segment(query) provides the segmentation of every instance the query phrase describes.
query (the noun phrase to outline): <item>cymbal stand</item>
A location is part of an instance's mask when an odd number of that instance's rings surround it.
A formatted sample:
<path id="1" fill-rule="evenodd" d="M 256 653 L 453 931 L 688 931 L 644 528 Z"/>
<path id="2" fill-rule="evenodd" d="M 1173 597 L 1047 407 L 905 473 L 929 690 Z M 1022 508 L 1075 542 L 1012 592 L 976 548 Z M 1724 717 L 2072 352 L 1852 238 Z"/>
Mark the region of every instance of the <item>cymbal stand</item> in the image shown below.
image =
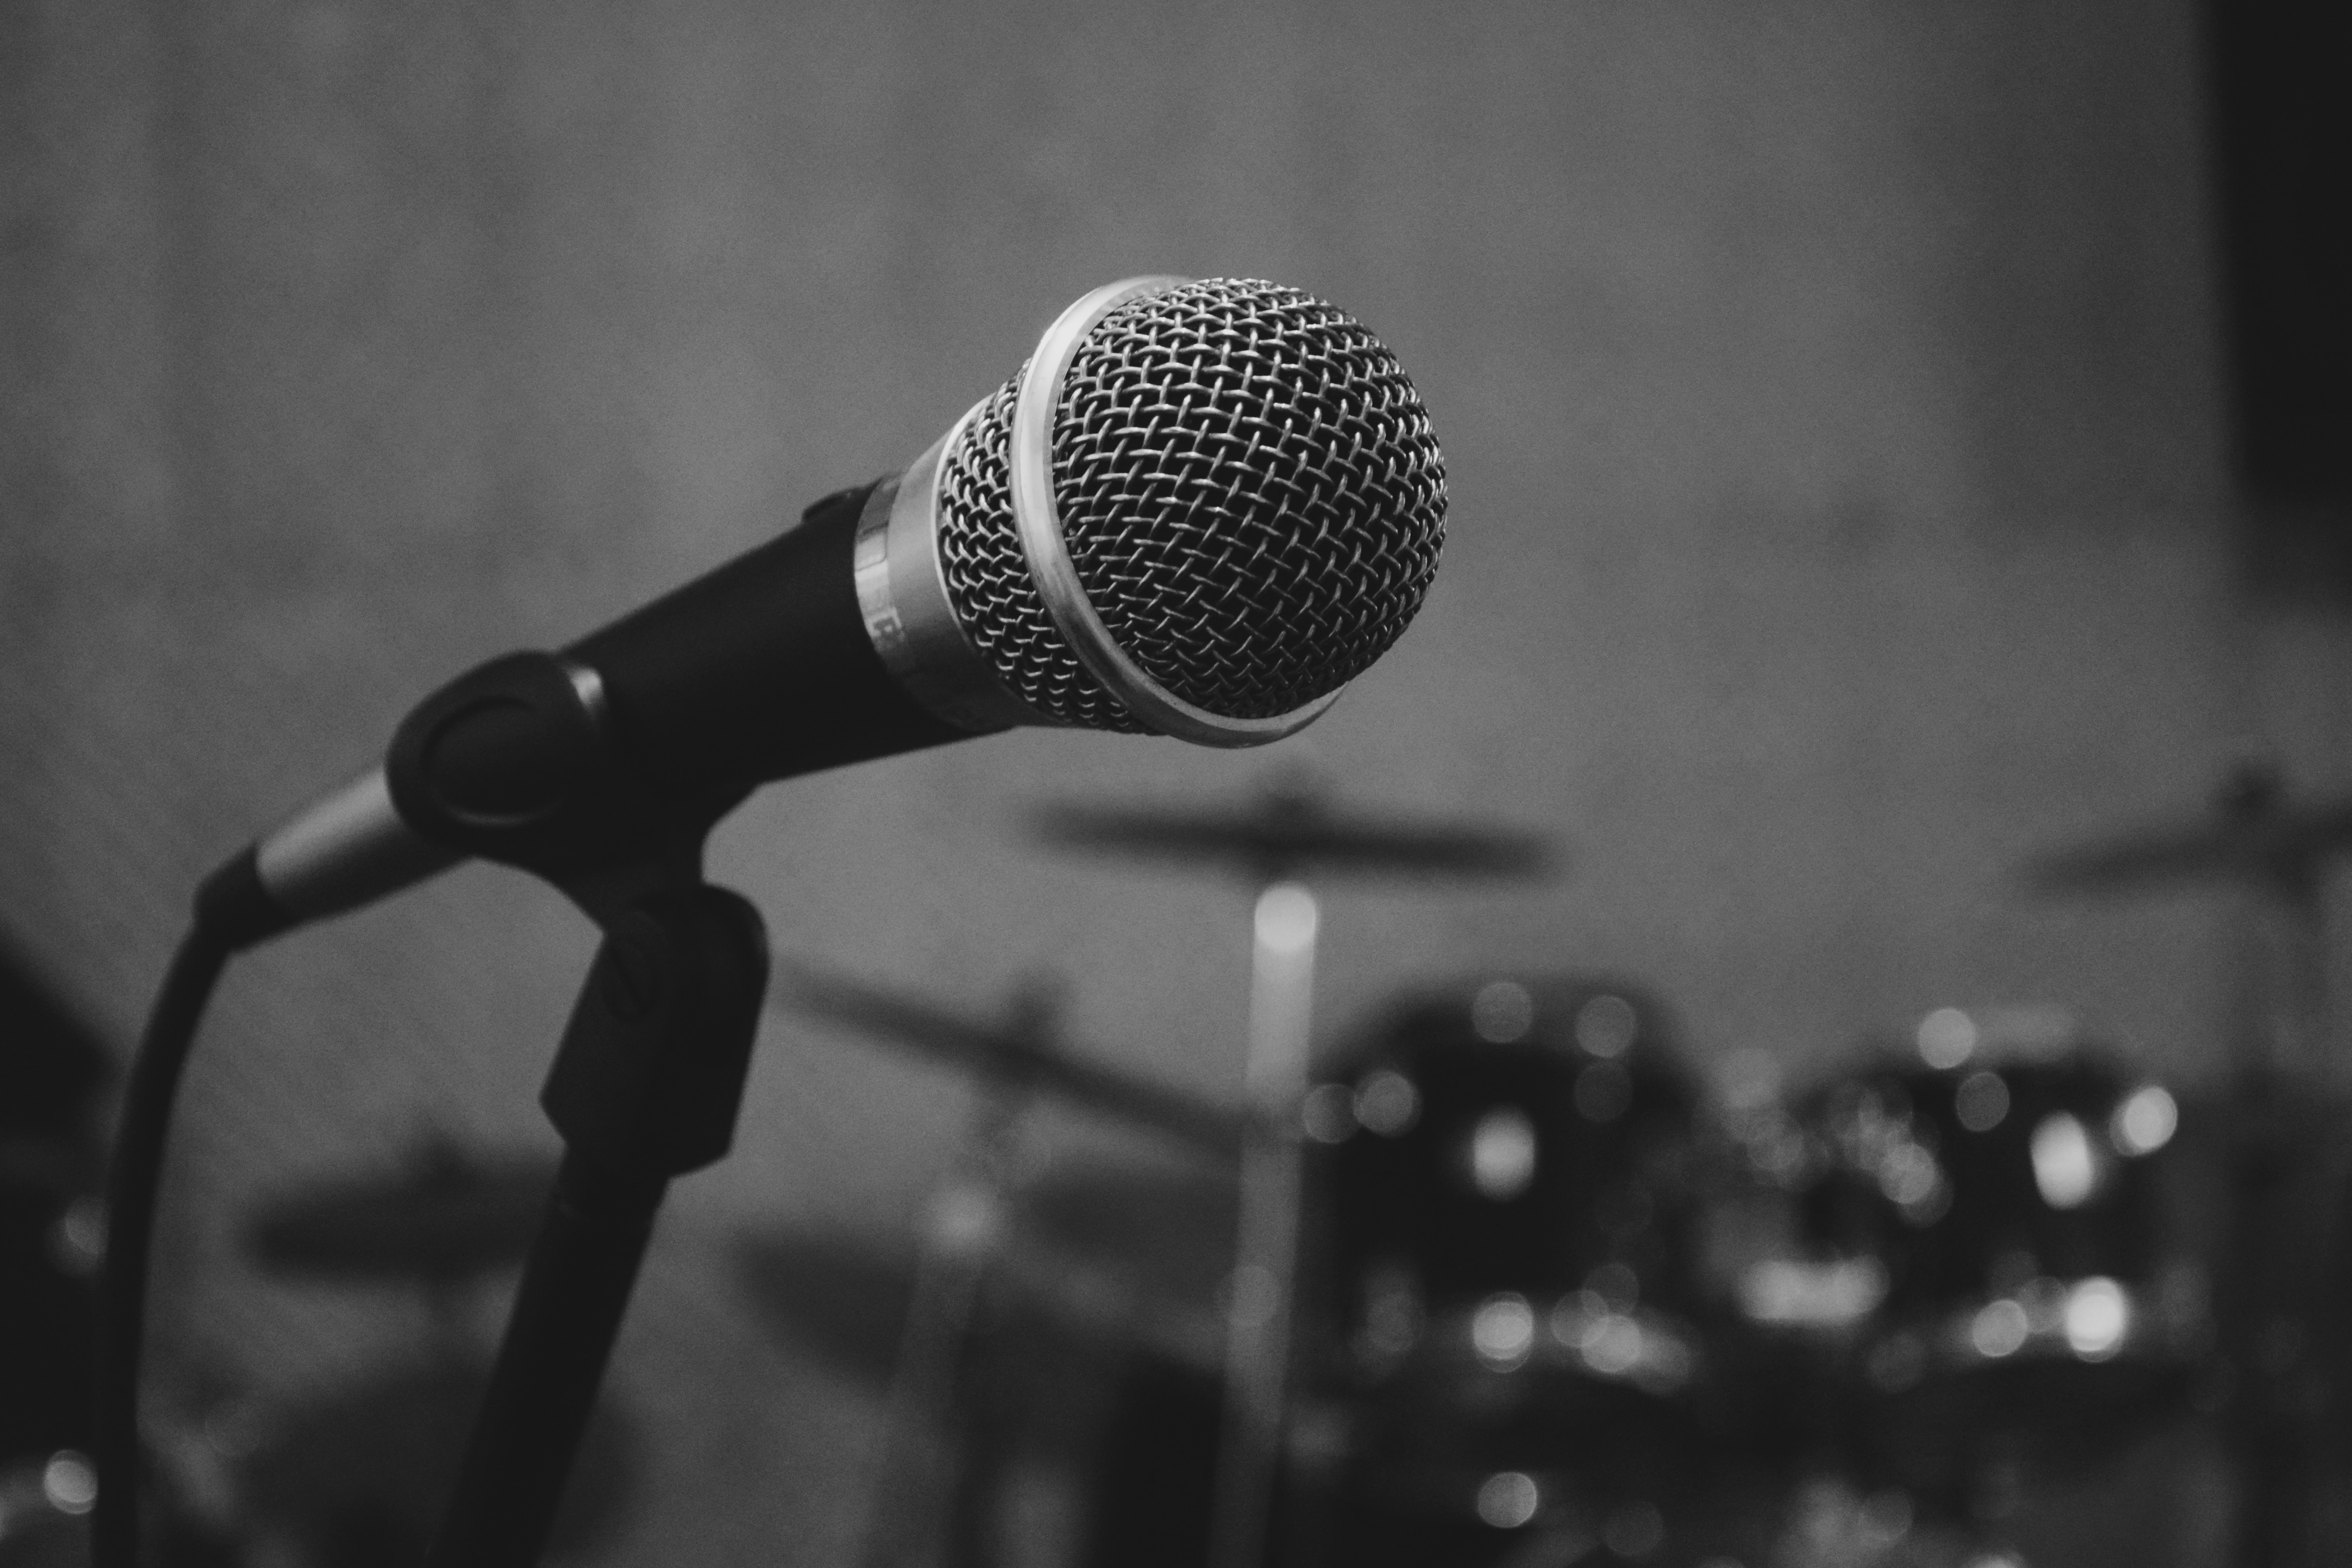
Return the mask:
<path id="1" fill-rule="evenodd" d="M 974 1111 L 958 1169 L 933 1195 L 921 1232 L 916 1278 L 889 1388 L 885 1434 L 872 1482 L 857 1561 L 862 1568 L 895 1568 L 919 1556 L 930 1510 L 914 1504 L 938 1495 L 941 1469 L 955 1467 L 950 1503 L 948 1563 L 964 1568 L 983 1568 L 994 1556 L 982 1513 L 991 1492 L 982 1473 L 992 1459 L 980 1432 L 950 1433 L 963 1388 L 974 1321 L 1004 1220 L 1004 1192 L 1019 1124 L 1030 1097 L 1017 1088 L 988 1089 Z M 950 1456 L 940 1451 L 942 1444 L 961 1449 Z"/>
<path id="2" fill-rule="evenodd" d="M 2283 1568 L 2299 1556 L 2295 1540 L 2309 1525 L 2315 1493 L 2315 1414 L 2298 1388 L 2310 1374 L 2297 1343 L 2308 1311 L 2295 1266 L 2306 1242 L 2296 1235 L 2294 1195 L 2310 1173 L 2311 1151 L 2291 1134 L 2292 1105 L 2336 1072 L 2329 992 L 2325 845 L 2288 842 L 2252 860 L 2242 880 L 2244 905 L 2238 973 L 2242 1029 L 2231 1090 L 2235 1112 L 2230 1159 L 2230 1274 L 2219 1291 L 2222 1349 L 2234 1383 L 2224 1422 L 2239 1478 L 2232 1558 L 2238 1568 Z M 2275 766 L 2252 760 L 2239 766 L 2216 795 L 2220 810 L 2257 830 L 2283 816 L 2284 784 Z"/>
<path id="3" fill-rule="evenodd" d="M 1297 1108 L 1304 1094 L 1319 910 L 1314 895 L 1302 881 L 1269 873 L 1255 899 L 1246 1086 L 1253 1113 L 1243 1147 L 1236 1263 L 1231 1279 L 1223 1410 L 1211 1525 L 1210 1568 L 1255 1568 L 1265 1559 L 1284 1436 L 1303 1180 Z"/>
<path id="4" fill-rule="evenodd" d="M 2263 1055 L 2270 1068 L 2309 1071 L 2326 1078 L 2336 1072 L 2327 970 L 2329 959 L 2325 883 L 2317 867 L 2305 858 L 2276 865 L 2256 888 L 2258 906 L 2249 928 L 2258 934 L 2257 978 L 2252 988 L 2260 999 Z"/>
<path id="5" fill-rule="evenodd" d="M 2249 897 L 2242 980 L 2251 996 L 2253 1035 L 2246 1043 L 2252 1073 L 2309 1071 L 2327 1076 L 2334 1069 L 2329 987 L 2326 871 L 2331 847 L 2324 839 L 2305 842 L 2283 835 L 2248 863 L 2243 879 Z M 2218 810 L 2252 830 L 2276 829 L 2286 811 L 2284 781 L 2274 765 L 2252 760 L 2240 765 L 2217 793 Z"/>

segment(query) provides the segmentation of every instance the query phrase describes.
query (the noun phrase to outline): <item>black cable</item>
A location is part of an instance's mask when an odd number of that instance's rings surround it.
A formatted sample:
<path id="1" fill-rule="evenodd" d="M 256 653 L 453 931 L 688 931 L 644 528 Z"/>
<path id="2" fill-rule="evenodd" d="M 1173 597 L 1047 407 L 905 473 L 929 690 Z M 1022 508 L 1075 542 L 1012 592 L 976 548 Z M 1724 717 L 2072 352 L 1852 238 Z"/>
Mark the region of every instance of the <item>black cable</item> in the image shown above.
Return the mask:
<path id="1" fill-rule="evenodd" d="M 92 1519 L 95 1568 L 134 1568 L 138 1562 L 138 1485 L 142 1458 L 138 1416 L 138 1390 L 147 1266 L 160 1177 L 173 1101 L 203 1013 L 233 949 L 200 921 L 182 939 L 155 1002 L 128 1077 L 107 1190 L 108 1229 L 100 1293 L 94 1457 L 100 1483 Z"/>
<path id="2" fill-rule="evenodd" d="M 160 1179 L 176 1090 L 205 1008 L 229 958 L 239 949 L 287 927 L 290 920 L 268 900 L 248 850 L 228 862 L 205 881 L 195 901 L 195 920 L 174 952 L 130 1068 L 107 1184 L 108 1228 L 100 1289 L 93 1454 L 100 1484 L 92 1516 L 93 1568 L 137 1568 L 140 1562 L 139 1493 L 142 1459 L 139 1418 L 139 1384 L 148 1266 Z"/>

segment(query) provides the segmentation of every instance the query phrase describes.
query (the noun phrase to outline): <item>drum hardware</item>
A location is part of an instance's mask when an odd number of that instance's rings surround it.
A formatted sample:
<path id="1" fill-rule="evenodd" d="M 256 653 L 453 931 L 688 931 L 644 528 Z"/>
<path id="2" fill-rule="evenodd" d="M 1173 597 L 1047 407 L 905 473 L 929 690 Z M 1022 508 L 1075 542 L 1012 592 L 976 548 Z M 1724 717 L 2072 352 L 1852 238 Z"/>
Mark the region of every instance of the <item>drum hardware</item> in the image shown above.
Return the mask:
<path id="1" fill-rule="evenodd" d="M 1187 1149 L 1229 1159 L 1241 1143 L 1241 1118 L 1188 1095 L 1060 1049 L 1052 1026 L 1055 998 L 1045 982 L 1032 982 L 1016 992 L 1001 1024 L 978 1023 L 919 1002 L 797 965 L 785 968 L 776 1002 L 972 1071 L 983 1088 L 950 1178 L 933 1197 L 916 1255 L 898 1350 L 891 1363 L 889 1411 L 861 1560 L 881 1568 L 919 1549 L 929 1524 L 902 1498 L 935 1492 L 945 1477 L 958 1519 L 985 1506 L 1003 1447 L 985 1431 L 992 1403 L 959 1392 L 983 1369 L 968 1368 L 984 1283 L 991 1273 L 1040 1272 L 1039 1248 L 1007 1234 L 1019 1122 L 1032 1100 L 1048 1095 L 1160 1134 Z M 1063 1320 L 1143 1319 L 1149 1314 L 1119 1302 L 1120 1289 L 1078 1262 L 1045 1293 Z M 990 1531 L 965 1519 L 946 1533 L 951 1556 L 983 1562 Z"/>
<path id="2" fill-rule="evenodd" d="M 977 1364 L 975 1332 L 984 1284 L 1003 1239 L 1006 1196 L 1017 1163 L 1016 1138 L 1031 1095 L 1019 1082 L 990 1083 L 973 1108 L 953 1172 L 933 1194 L 919 1235 L 912 1287 L 888 1385 L 884 1433 L 856 1560 L 866 1568 L 889 1568 L 919 1556 L 933 1534 L 943 1536 L 950 1568 L 991 1568 L 996 1542 L 987 1510 L 1005 1458 L 996 1428 L 997 1401 L 968 1394 L 968 1386 L 986 1367 Z M 1006 1035 L 1043 1037 L 1048 1032 L 1050 1002 L 1043 989 L 1033 984 L 1015 994 Z M 945 1493 L 944 1531 L 935 1523 L 932 1500 Z"/>
<path id="3" fill-rule="evenodd" d="M 1242 1115 L 1060 1047 L 1052 1037 L 1040 1001 L 1016 998 L 1012 1016 L 1003 1023 L 977 1022 L 914 998 L 779 958 L 771 1005 L 830 1021 L 972 1073 L 990 1090 L 1050 1097 L 1160 1133 L 1178 1144 L 1213 1158 L 1230 1159 L 1240 1149 Z"/>
<path id="4" fill-rule="evenodd" d="M 2275 765 L 2258 759 L 2240 763 L 2217 791 L 2206 816 L 2049 853 L 2028 864 L 2021 879 L 2027 891 L 2046 896 L 2127 897 L 2199 884 L 2237 884 L 2257 895 L 2277 931 L 2278 953 L 2251 952 L 2246 956 L 2248 1001 L 2263 1016 L 2269 1037 L 2246 1040 L 2248 1069 L 2298 1063 L 2317 1067 L 2328 1060 L 2332 1027 L 2327 990 L 2326 873 L 2332 861 L 2352 852 L 2352 797 L 2294 803 Z"/>
<path id="5" fill-rule="evenodd" d="M 895 1499 L 908 1490 L 900 1479 L 918 1470 L 953 1475 L 959 1510 L 969 1511 L 988 1490 L 987 1467 L 998 1447 L 970 1429 L 962 1434 L 963 1461 L 953 1465 L 938 1451 L 940 1431 L 986 1419 L 983 1403 L 958 1398 L 984 1277 L 995 1273 L 1013 1282 L 1051 1279 L 1026 1304 L 1066 1326 L 1098 1334 L 1107 1324 L 1182 1361 L 1200 1354 L 1201 1329 L 1100 1270 L 1041 1241 L 1010 1185 L 1016 1124 L 1033 1099 L 1049 1096 L 1160 1134 L 1189 1151 L 1229 1161 L 1242 1147 L 1244 1116 L 1065 1050 L 1052 1038 L 1052 996 L 1036 983 L 1017 993 L 1002 1024 L 975 1023 L 931 1005 L 801 966 L 784 968 L 777 1003 L 973 1071 L 987 1091 L 965 1136 L 955 1174 L 934 1198 L 915 1265 L 899 1351 L 891 1363 L 891 1410 L 864 1560 L 878 1563 L 904 1556 L 920 1525 Z M 950 1551 L 970 1554 L 986 1531 L 961 1527 L 950 1532 Z"/>
<path id="6" fill-rule="evenodd" d="M 1102 1509 L 1139 1446 L 1146 1466 L 1167 1464 L 1166 1400 L 1151 1396 L 1152 1421 L 1139 1426 L 1099 1410 L 1104 1386 L 1165 1388 L 1186 1408 L 1198 1389 L 1211 1414 L 1223 1338 L 1217 1300 L 1232 1254 L 1234 1198 L 1230 1174 L 1072 1163 L 1046 1171 L 1006 1194 L 986 1245 L 963 1253 L 971 1292 L 961 1316 L 921 1313 L 919 1253 L 944 1251 L 937 1240 L 884 1245 L 854 1231 L 797 1231 L 748 1237 L 737 1245 L 738 1276 L 785 1344 L 894 1394 L 876 1503 L 909 1515 L 904 1528 L 869 1529 L 866 1556 L 919 1551 L 939 1535 L 951 1561 L 995 1561 L 992 1519 L 1015 1475 L 1039 1472 L 1067 1477 Z M 958 1330 L 951 1358 L 934 1354 L 942 1321 Z M 945 1522 L 908 1500 L 936 1495 L 947 1500 Z"/>
<path id="7" fill-rule="evenodd" d="M 1003 1332 L 1045 1332 L 1060 1342 L 1148 1355 L 1174 1365 L 1213 1373 L 1223 1355 L 1217 1306 L 1230 1258 L 1233 1201 L 1231 1181 L 1076 1164 L 1039 1178 L 1008 1204 L 1004 1231 L 993 1243 L 988 1283 L 1000 1300 L 988 1317 Z M 849 1227 L 818 1227 L 746 1236 L 733 1247 L 736 1277 L 779 1339 L 793 1350 L 863 1384 L 884 1386 L 892 1374 L 915 1289 L 917 1240 L 887 1243 Z"/>
<path id="8" fill-rule="evenodd" d="M 2032 891 L 2124 896 L 2198 880 L 2247 881 L 2299 894 L 2319 877 L 2330 858 L 2352 853 L 2352 798 L 2290 804 L 2280 770 L 2266 762 L 2248 761 L 2238 765 L 2216 792 L 2210 811 L 2200 818 L 2154 826 L 2043 855 L 2027 866 L 2023 880 Z"/>
<path id="9" fill-rule="evenodd" d="M 2000 1563 L 2054 1568 L 2080 1560 L 2057 1521 L 2150 1465 L 2187 1465 L 2182 1485 L 2212 1474 L 2193 1400 L 2210 1360 L 2211 1321 L 2200 1253 L 2188 1246 L 2178 1203 L 2194 1185 L 2196 1108 L 2085 1047 L 2082 1030 L 2054 1008 L 1940 1010 L 1896 1050 L 1853 1064 L 1785 1099 L 1767 1062 L 1735 1055 L 1712 1101 L 1711 1203 L 1736 1216 L 1745 1247 L 1710 1239 L 1709 1274 L 1735 1311 L 1709 1327 L 1710 1393 L 1735 1396 L 1742 1419 L 1715 1428 L 1712 1441 L 1783 1455 L 1764 1555 L 1731 1552 L 1747 1563 Z M 2162 1524 L 2135 1518 L 2124 1536 L 2157 1545 Z M 2033 1136 L 2056 1116 L 2061 1133 Z"/>
<path id="10" fill-rule="evenodd" d="M 2212 1300 L 2215 1350 L 2197 1394 L 2199 1408 L 2214 1421 L 2229 1448 L 2236 1474 L 2234 1564 L 2268 1568 L 2333 1559 L 2330 1549 L 2308 1544 L 2315 1532 L 2335 1542 L 2334 1556 L 2351 1540 L 2339 1506 L 2328 1502 L 2352 1396 L 2352 1369 L 2345 1359 L 2352 1244 L 2344 1151 L 2352 1107 L 2342 1089 L 2284 1072 L 2247 1069 L 2183 1107 L 2184 1137 L 2215 1174 Z"/>
<path id="11" fill-rule="evenodd" d="M 1717 1485 L 1706 1385 L 1716 1377 L 1707 1306 L 1695 1268 L 1694 1089 L 1673 1047 L 1663 1011 L 1639 989 L 1609 980 L 1486 978 L 1395 1003 L 1354 1037 L 1306 1101 L 1324 1240 L 1307 1303 L 1326 1353 L 1308 1362 L 1310 1387 L 1351 1407 L 1357 1430 L 1338 1484 L 1319 1504 L 1331 1518 L 1332 1561 L 1399 1565 L 1437 1561 L 1474 1564 L 1649 1559 L 1706 1535 L 1696 1488 Z"/>
<path id="12" fill-rule="evenodd" d="M 2210 1356 L 2212 1329 L 2202 1269 L 2181 1247 L 2159 1203 L 2182 1112 L 2171 1093 L 2050 1026 L 2056 1015 L 2017 1015 L 2034 1023 L 2006 1033 L 1947 1009 L 1924 1024 L 1916 1050 L 1854 1068 L 1803 1096 L 1790 1120 L 1808 1146 L 1801 1159 L 1768 1153 L 1750 1167 L 1771 1171 L 1794 1206 L 1793 1257 L 1752 1265 L 1738 1300 L 1757 1331 L 1809 1334 L 1815 1375 L 1835 1389 L 1833 1468 L 1861 1495 L 1900 1495 L 1917 1510 L 1918 1530 L 1961 1542 L 1998 1539 L 2021 1473 L 2058 1481 L 2106 1463 L 2155 1431 L 2193 1421 L 2191 1396 Z M 1769 1117 L 1749 1109 L 1742 1129 L 1768 1148 L 1779 1141 Z"/>
<path id="13" fill-rule="evenodd" d="M 2276 765 L 2257 757 L 2242 762 L 2222 784 L 2204 818 L 2167 825 L 2043 857 L 2025 869 L 2025 885 L 2037 893 L 2126 896 L 2196 884 L 2235 884 L 2252 896 L 2251 918 L 2240 923 L 2239 986 L 2245 1017 L 2222 1105 L 2208 1110 L 2221 1125 L 2229 1213 L 2215 1303 L 2220 1353 L 2202 1394 L 2231 1431 L 2241 1479 L 2239 1560 L 2252 1568 L 2293 1561 L 2291 1537 L 2313 1513 L 2310 1457 L 2323 1442 L 2315 1405 L 2352 1405 L 2352 1389 L 2316 1395 L 2310 1357 L 2280 1352 L 2288 1341 L 2340 1340 L 2339 1314 L 2318 1306 L 2300 1265 L 2326 1228 L 2311 1225 L 2311 1184 L 2326 1180 L 2326 1157 L 2343 1119 L 2317 1136 L 2308 1124 L 2314 1103 L 2339 1100 L 2324 1081 L 2333 1071 L 2334 1026 L 2328 993 L 2327 874 L 2332 860 L 2352 851 L 2352 799 L 2291 800 Z"/>
<path id="14" fill-rule="evenodd" d="M 1303 1186 L 1302 1138 L 1314 965 L 1320 915 L 1309 876 L 1530 876 L 1549 869 L 1549 847 L 1535 836 L 1455 824 L 1349 817 L 1334 809 L 1312 781 L 1296 773 L 1274 782 L 1245 807 L 1218 811 L 1061 805 L 1037 813 L 1038 837 L 1056 847 L 1237 874 L 1254 890 L 1251 984 L 1244 1075 L 1251 1112 L 1242 1152 L 1240 1212 L 1229 1305 L 1216 1486 L 1211 1510 L 1209 1568 L 1256 1568 L 1267 1547 L 1291 1383 Z"/>

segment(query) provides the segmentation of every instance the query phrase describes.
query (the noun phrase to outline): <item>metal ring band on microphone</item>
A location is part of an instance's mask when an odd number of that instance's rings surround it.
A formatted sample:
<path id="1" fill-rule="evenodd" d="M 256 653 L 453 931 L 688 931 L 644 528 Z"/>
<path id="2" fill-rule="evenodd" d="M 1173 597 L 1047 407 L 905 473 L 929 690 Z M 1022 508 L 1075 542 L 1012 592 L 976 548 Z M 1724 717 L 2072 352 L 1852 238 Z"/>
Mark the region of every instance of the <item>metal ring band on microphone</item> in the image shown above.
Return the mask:
<path id="1" fill-rule="evenodd" d="M 1066 373 L 1082 340 L 1107 314 L 1134 299 L 1183 286 L 1191 279 L 1166 276 L 1133 278 L 1090 291 L 1066 310 L 1042 337 L 1018 394 L 1010 433 L 1008 465 L 1012 507 L 1026 563 L 1049 616 L 1087 669 L 1136 716 L 1162 733 L 1212 746 L 1240 747 L 1263 743 L 1290 734 L 1319 716 L 1338 698 L 1336 689 L 1283 715 L 1251 720 L 1218 714 L 1176 697 L 1131 659 L 1117 643 L 1089 599 L 1067 551 L 1054 499 L 1051 467 L 1053 424 Z"/>
<path id="2" fill-rule="evenodd" d="M 869 496 L 853 543 L 854 581 L 869 640 L 889 674 L 923 707 L 946 721 L 977 732 L 1054 722 L 1009 692 L 961 625 L 943 575 L 939 537 L 939 487 L 946 458 L 966 436 L 981 405 L 975 405 L 900 476 L 880 481 Z"/>

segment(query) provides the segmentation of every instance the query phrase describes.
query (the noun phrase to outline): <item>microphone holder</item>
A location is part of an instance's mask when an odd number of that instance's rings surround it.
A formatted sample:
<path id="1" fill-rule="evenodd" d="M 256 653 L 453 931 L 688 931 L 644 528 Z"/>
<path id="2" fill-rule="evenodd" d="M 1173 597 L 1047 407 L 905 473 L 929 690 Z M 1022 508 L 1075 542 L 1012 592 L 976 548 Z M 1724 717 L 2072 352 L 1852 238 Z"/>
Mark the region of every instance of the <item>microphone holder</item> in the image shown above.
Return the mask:
<path id="1" fill-rule="evenodd" d="M 605 933 L 561 1042 L 541 1100 L 566 1150 L 442 1524 L 427 1558 L 428 1568 L 524 1568 L 540 1561 L 668 1182 L 722 1157 L 730 1144 L 767 981 L 768 953 L 762 921 L 747 899 L 703 881 L 695 854 L 663 857 L 568 889 L 597 918 Z"/>
<path id="2" fill-rule="evenodd" d="M 533 872 L 562 890 L 604 933 L 562 1037 L 541 1100 L 566 1150 L 426 1568 L 526 1568 L 540 1559 L 668 1182 L 724 1156 L 731 1142 L 769 974 L 765 927 L 747 899 L 705 881 L 701 863 L 709 830 L 757 784 L 755 770 L 688 766 L 672 752 L 635 763 L 615 742 L 623 722 L 593 667 L 562 655 L 522 651 L 488 661 L 432 694 L 401 723 L 386 757 L 385 784 L 403 820 L 436 844 Z"/>

